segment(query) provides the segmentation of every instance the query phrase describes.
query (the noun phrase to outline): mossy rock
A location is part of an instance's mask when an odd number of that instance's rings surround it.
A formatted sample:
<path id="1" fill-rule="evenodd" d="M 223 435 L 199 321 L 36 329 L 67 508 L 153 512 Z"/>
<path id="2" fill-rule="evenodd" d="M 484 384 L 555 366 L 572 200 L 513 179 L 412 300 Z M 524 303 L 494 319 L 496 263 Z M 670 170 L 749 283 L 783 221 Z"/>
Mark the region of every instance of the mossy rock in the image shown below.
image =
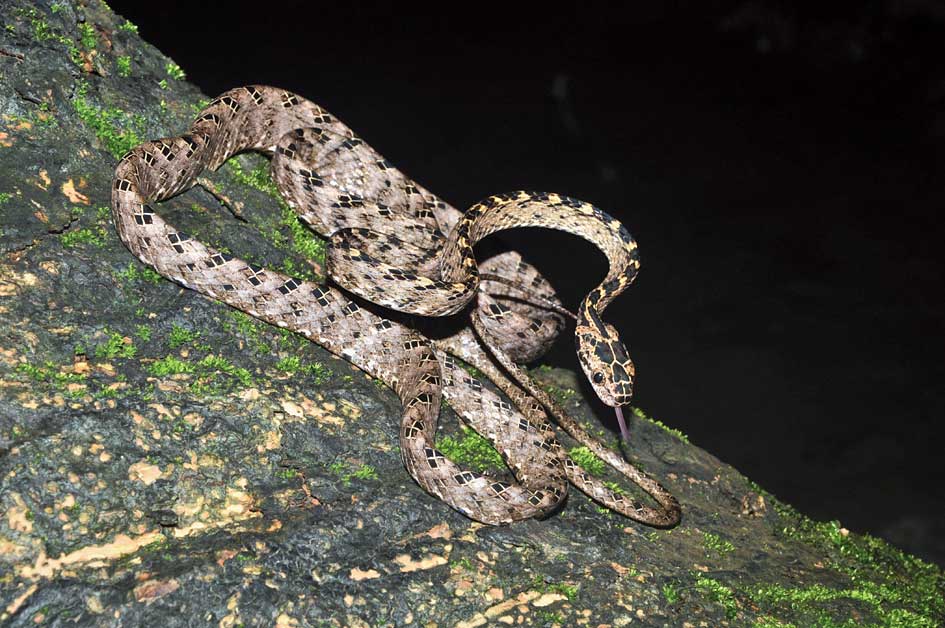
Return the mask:
<path id="1" fill-rule="evenodd" d="M 10 1 L 0 4 L 0 471 L 0 623 L 7 625 L 230 625 L 333 626 L 522 624 L 529 625 L 937 626 L 945 613 L 941 570 L 871 538 L 849 533 L 837 523 L 813 523 L 686 439 L 638 411 L 631 418 L 632 443 L 625 452 L 679 496 L 685 518 L 675 530 L 652 530 L 600 509 L 577 491 L 547 519 L 494 529 L 473 523 L 423 492 L 403 470 L 398 449 L 399 402 L 390 391 L 319 348 L 164 280 L 137 262 L 120 244 L 108 216 L 109 183 L 118 156 L 138 141 L 180 132 L 207 98 L 184 80 L 182 69 L 138 37 L 135 27 L 100 3 Z M 244 155 L 210 177 L 215 195 L 197 187 L 160 208 L 189 233 L 262 263 L 315 277 L 323 247 L 273 196 L 262 157 Z M 612 444 L 615 438 L 584 401 L 574 374 L 554 370 L 536 373 L 578 417 Z M 448 411 L 443 439 L 452 439 L 455 454 L 487 466 L 500 464 L 479 439 L 462 434 Z M 579 451 L 572 454 L 590 468 L 596 464 Z"/>

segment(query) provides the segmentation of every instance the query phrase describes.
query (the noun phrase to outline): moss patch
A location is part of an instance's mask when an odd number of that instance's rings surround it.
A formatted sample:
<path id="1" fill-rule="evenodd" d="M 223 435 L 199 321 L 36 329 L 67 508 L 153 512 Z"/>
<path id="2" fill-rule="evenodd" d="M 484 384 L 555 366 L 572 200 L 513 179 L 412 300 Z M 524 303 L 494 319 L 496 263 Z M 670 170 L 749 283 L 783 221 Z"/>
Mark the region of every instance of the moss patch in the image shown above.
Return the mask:
<path id="1" fill-rule="evenodd" d="M 73 106 L 78 116 L 85 126 L 91 129 L 107 151 L 117 159 L 142 142 L 141 135 L 144 125 L 140 118 L 129 115 L 117 108 L 109 108 L 101 109 L 91 104 L 87 99 L 88 85 L 81 81 L 77 88 L 76 94 L 72 101 Z"/>
<path id="2" fill-rule="evenodd" d="M 105 332 L 107 337 L 105 342 L 100 344 L 96 347 L 94 355 L 98 359 L 132 358 L 136 356 L 137 351 L 131 338 L 124 336 L 120 333 L 112 331 L 106 329 Z"/>
<path id="3" fill-rule="evenodd" d="M 461 437 L 444 436 L 437 440 L 435 445 L 445 456 L 458 464 L 467 466 L 478 472 L 505 468 L 501 454 L 493 447 L 489 441 L 470 428 L 463 426 Z"/>
<path id="4" fill-rule="evenodd" d="M 600 476 L 604 474 L 606 469 L 606 464 L 585 446 L 573 447 L 569 452 L 569 457 L 583 469 L 590 474 L 594 476 Z"/>
<path id="5" fill-rule="evenodd" d="M 148 372 L 155 377 L 169 377 L 177 375 L 191 375 L 195 379 L 188 385 L 191 392 L 197 395 L 214 395 L 223 394 L 234 389 L 251 387 L 254 382 L 251 374 L 247 369 L 233 365 L 230 361 L 221 356 L 209 355 L 197 361 L 191 361 L 183 360 L 175 356 L 167 356 L 151 363 L 148 368 Z"/>

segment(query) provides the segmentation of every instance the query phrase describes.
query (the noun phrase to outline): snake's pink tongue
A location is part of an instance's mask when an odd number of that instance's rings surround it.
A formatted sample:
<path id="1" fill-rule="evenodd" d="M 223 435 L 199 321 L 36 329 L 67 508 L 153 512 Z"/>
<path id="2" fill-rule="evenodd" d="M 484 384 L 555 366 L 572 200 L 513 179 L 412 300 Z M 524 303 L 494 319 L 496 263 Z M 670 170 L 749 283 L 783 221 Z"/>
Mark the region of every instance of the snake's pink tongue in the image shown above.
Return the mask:
<path id="1" fill-rule="evenodd" d="M 615 409 L 622 437 L 625 442 L 629 442 L 630 437 L 628 427 L 627 427 L 621 407 L 617 406 Z"/>

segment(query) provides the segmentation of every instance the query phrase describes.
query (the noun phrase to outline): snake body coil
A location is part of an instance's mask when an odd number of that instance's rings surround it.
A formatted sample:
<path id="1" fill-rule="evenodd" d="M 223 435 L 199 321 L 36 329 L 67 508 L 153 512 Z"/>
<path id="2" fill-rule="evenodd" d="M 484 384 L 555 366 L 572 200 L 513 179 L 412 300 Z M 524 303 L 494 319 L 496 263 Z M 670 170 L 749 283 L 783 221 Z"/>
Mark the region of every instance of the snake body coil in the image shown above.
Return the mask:
<path id="1" fill-rule="evenodd" d="M 608 257 L 611 271 L 579 307 L 576 336 L 581 364 L 604 403 L 618 407 L 630 401 L 633 368 L 615 330 L 600 319 L 604 307 L 631 282 L 639 266 L 634 241 L 618 222 L 590 205 L 563 196 L 522 193 L 491 197 L 463 215 L 400 173 L 329 113 L 295 94 L 263 85 L 233 89 L 208 104 L 185 135 L 144 143 L 123 156 L 116 169 L 112 194 L 114 217 L 122 240 L 137 257 L 166 277 L 277 326 L 300 333 L 394 388 L 403 405 L 399 439 L 405 467 L 423 488 L 471 518 L 494 525 L 547 514 L 565 498 L 569 481 L 600 503 L 634 519 L 656 526 L 676 525 L 680 512 L 676 500 L 661 486 L 592 438 L 515 364 L 538 356 L 562 328 L 561 307 L 547 281 L 515 253 L 500 254 L 477 265 L 471 249 L 477 241 L 496 231 L 521 226 L 538 226 L 564 230 L 594 242 Z M 271 154 L 271 173 L 281 193 L 307 224 L 329 240 L 329 275 L 342 289 L 293 278 L 219 252 L 175 229 L 148 206 L 190 188 L 205 169 L 215 169 L 234 154 L 249 150 Z M 433 447 L 437 416 L 444 395 L 466 422 L 494 443 L 518 481 L 510 484 L 460 467 Z M 660 507 L 645 506 L 608 488 L 574 464 L 557 441 L 546 411 L 571 435 L 654 497 Z M 469 322 L 448 336 L 432 340 L 371 304 L 417 314 L 470 316 Z M 514 402 L 514 408 L 467 373 L 451 356 L 456 356 L 485 372 Z"/>

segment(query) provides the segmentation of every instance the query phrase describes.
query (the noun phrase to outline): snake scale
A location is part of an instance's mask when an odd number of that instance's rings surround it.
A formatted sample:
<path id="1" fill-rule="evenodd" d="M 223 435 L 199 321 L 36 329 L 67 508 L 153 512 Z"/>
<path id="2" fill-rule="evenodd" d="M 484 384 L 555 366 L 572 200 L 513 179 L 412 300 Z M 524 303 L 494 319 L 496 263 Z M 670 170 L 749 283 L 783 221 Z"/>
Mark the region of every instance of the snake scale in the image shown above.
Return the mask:
<path id="1" fill-rule="evenodd" d="M 580 360 L 593 388 L 605 403 L 616 408 L 629 402 L 634 369 L 615 329 L 601 320 L 602 309 L 632 281 L 639 267 L 635 243 L 620 223 L 587 203 L 554 194 L 520 193 L 492 196 L 462 214 L 399 172 L 337 119 L 313 103 L 290 92 L 266 86 L 246 86 L 229 91 L 209 103 L 184 135 L 143 143 L 126 154 L 117 165 L 112 190 L 112 206 L 119 235 L 131 252 L 165 277 L 265 321 L 303 335 L 392 387 L 403 404 L 399 444 L 406 469 L 423 489 L 472 519 L 496 525 L 548 514 L 563 502 L 570 482 L 600 504 L 646 524 L 665 527 L 679 522 L 680 506 L 667 490 L 589 435 L 516 365 L 542 353 L 562 328 L 564 310 L 547 281 L 515 252 L 502 253 L 477 264 L 472 247 L 483 237 L 508 228 L 533 226 L 563 230 L 592 241 L 605 253 L 611 266 L 605 280 L 584 299 L 577 312 L 576 338 Z M 154 212 L 150 206 L 192 187 L 199 175 L 244 150 L 271 155 L 271 174 L 283 197 L 309 227 L 329 240 L 327 271 L 334 285 L 303 281 L 225 254 L 181 232 Z M 441 399 L 445 398 L 471 427 L 489 439 L 501 453 L 517 481 L 507 482 L 462 468 L 435 448 L 434 439 Z M 575 464 L 557 441 L 549 413 L 571 436 L 651 495 L 659 505 L 650 507 L 609 488 Z M 410 315 L 464 317 L 452 330 L 436 336 L 418 329 Z M 465 370 L 456 358 L 481 369 L 513 402 L 508 403 Z"/>

